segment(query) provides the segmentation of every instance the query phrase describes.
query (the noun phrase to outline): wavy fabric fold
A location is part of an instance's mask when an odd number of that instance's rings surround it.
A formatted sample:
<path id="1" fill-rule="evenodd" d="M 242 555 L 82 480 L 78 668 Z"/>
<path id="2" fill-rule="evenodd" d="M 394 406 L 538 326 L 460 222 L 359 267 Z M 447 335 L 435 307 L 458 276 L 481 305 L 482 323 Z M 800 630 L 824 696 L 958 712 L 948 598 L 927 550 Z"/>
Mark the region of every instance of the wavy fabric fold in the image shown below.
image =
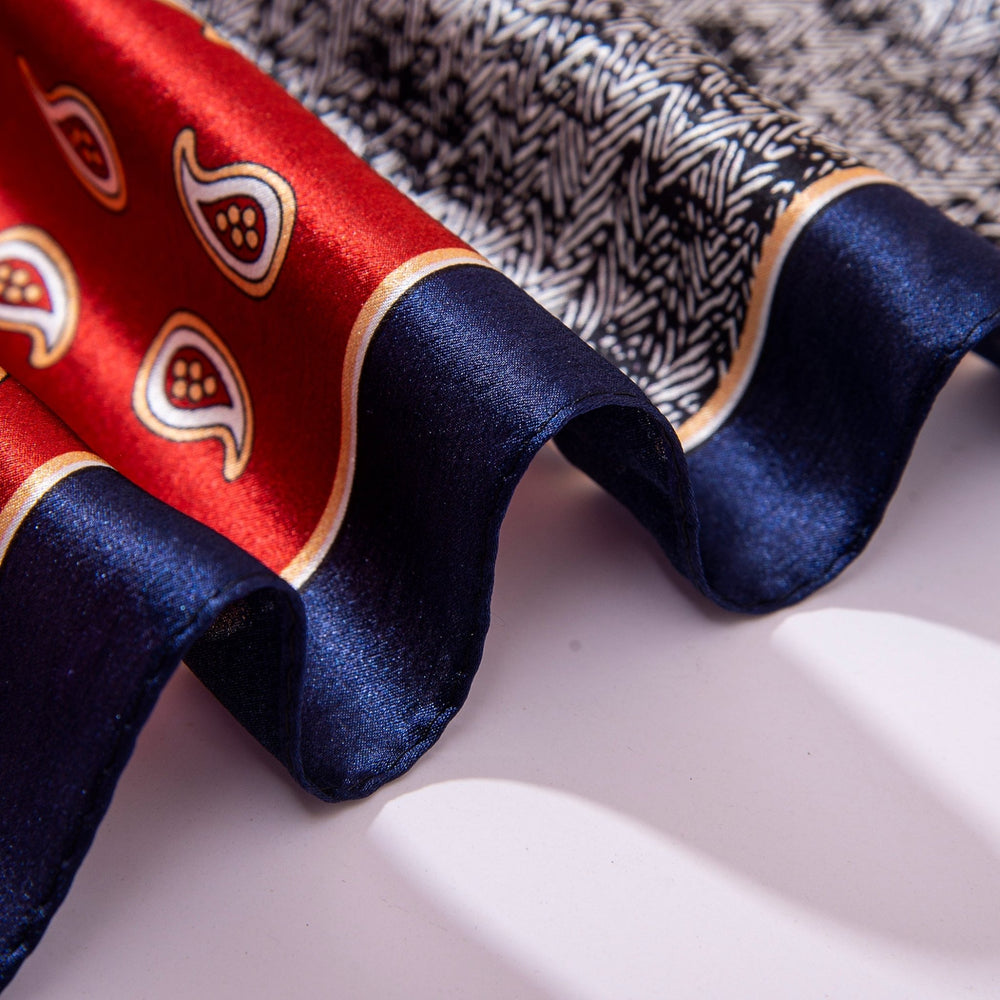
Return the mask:
<path id="1" fill-rule="evenodd" d="M 483 650 L 499 528 L 519 476 L 548 439 L 633 511 L 694 586 L 726 608 L 760 613 L 802 599 L 858 554 L 883 514 L 932 398 L 963 354 L 1000 329 L 999 251 L 816 134 L 689 43 L 610 3 L 335 4 L 314 21 L 313 55 L 330 73 L 307 98 L 369 144 L 368 155 L 441 218 L 423 212 L 197 16 L 156 0 L 60 0 L 43 11 L 31 0 L 0 0 L 0 114 L 13 148 L 0 162 L 0 712 L 0 987 L 10 980 L 66 893 L 157 693 L 182 659 L 303 786 L 326 800 L 364 796 L 411 765 L 437 738 L 464 701 Z M 243 4 L 222 9 L 224 25 L 263 61 L 282 10 Z M 287 62 L 270 64 L 284 84 L 303 79 L 301 32 Z"/>

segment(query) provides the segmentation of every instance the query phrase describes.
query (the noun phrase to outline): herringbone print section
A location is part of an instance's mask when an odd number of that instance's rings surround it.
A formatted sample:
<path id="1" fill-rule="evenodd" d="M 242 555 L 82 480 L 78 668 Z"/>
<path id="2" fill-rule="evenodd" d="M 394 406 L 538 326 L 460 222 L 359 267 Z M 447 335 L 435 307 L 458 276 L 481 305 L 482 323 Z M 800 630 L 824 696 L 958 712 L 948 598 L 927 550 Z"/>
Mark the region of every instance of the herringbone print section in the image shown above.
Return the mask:
<path id="1" fill-rule="evenodd" d="M 674 1 L 661 4 L 664 17 L 690 22 L 702 42 L 771 97 L 789 104 L 805 119 L 955 219 L 1000 242 L 1000 7 L 990 0 L 825 0 L 709 0 L 687 5 Z"/>
<path id="2" fill-rule="evenodd" d="M 676 426 L 697 412 L 717 387 L 737 348 L 762 241 L 795 193 L 848 160 L 785 110 L 747 90 L 724 66 L 621 4 L 596 0 L 342 0 L 334 4 L 213 0 L 202 8 L 212 21 L 247 44 L 250 53 L 292 93 L 318 112 L 380 171 L 485 255 L 635 381 Z"/>

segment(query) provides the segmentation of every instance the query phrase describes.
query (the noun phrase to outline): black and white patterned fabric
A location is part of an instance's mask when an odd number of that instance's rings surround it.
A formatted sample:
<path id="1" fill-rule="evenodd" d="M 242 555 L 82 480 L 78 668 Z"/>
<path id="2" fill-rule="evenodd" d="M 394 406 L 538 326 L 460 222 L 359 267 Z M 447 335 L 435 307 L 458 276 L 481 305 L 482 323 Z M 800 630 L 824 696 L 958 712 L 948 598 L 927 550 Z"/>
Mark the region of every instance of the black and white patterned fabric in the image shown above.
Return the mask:
<path id="1" fill-rule="evenodd" d="M 660 6 L 671 19 L 687 19 L 686 28 L 721 59 L 773 98 L 791 106 L 801 117 L 957 220 L 997 242 L 1000 235 L 1000 5 L 988 0 L 706 0 L 696 5 L 665 2 Z"/>
<path id="2" fill-rule="evenodd" d="M 827 173 L 855 164 L 839 142 L 986 235 L 1000 236 L 995 107 L 996 59 L 992 4 L 889 3 L 878 0 L 713 0 L 695 5 L 672 0 L 646 6 L 600 0 L 204 0 L 195 5 L 384 175 L 491 260 L 639 385 L 675 426 L 680 428 L 710 400 L 736 359 L 763 241 L 793 196 Z M 759 94 L 765 93 L 793 106 L 801 118 Z M 820 140 L 812 122 L 835 141 Z"/>

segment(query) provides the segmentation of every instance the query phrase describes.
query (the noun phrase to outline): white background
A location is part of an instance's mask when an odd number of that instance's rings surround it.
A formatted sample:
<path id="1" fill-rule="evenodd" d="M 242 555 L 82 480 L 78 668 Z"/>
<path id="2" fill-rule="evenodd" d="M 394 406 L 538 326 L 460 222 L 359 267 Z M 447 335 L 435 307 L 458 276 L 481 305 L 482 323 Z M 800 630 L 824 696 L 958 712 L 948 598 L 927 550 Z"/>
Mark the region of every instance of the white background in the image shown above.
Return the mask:
<path id="1" fill-rule="evenodd" d="M 1000 986 L 1000 376 L 982 361 L 966 361 L 933 412 L 888 518 L 867 551 L 839 580 L 794 609 L 755 620 L 722 613 L 692 593 L 629 514 L 547 448 L 520 486 L 503 532 L 487 651 L 468 703 L 439 743 L 410 773 L 363 802 L 331 807 L 307 798 L 184 669 L 173 679 L 152 716 L 72 892 L 3 1000 L 238 998 L 691 998 L 766 1000 L 998 997 Z"/>

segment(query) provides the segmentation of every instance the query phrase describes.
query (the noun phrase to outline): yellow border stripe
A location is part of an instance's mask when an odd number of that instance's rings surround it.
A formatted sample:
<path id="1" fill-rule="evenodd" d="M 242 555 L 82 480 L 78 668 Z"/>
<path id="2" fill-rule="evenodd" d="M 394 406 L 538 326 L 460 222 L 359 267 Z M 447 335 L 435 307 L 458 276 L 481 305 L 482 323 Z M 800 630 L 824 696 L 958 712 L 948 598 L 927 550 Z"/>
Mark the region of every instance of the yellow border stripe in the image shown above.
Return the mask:
<path id="1" fill-rule="evenodd" d="M 352 485 L 356 461 L 358 392 L 364 360 L 370 343 L 387 313 L 417 283 L 434 272 L 460 265 L 493 266 L 477 253 L 466 249 L 452 248 L 425 252 L 400 265 L 385 278 L 369 297 L 359 312 L 350 332 L 343 366 L 341 395 L 342 407 L 340 449 L 336 474 L 331 494 L 319 522 L 305 545 L 280 574 L 295 587 L 302 587 L 316 570 L 335 540 L 343 521 Z"/>
<path id="2" fill-rule="evenodd" d="M 0 511 L 0 564 L 4 560 L 11 542 L 24 520 L 35 506 L 50 489 L 69 475 L 85 467 L 106 466 L 106 462 L 90 452 L 76 451 L 63 454 L 52 459 L 35 469 L 20 485 Z"/>
<path id="3" fill-rule="evenodd" d="M 774 294 L 784 262 L 801 232 L 834 199 L 855 188 L 872 184 L 893 184 L 897 183 L 875 169 L 860 167 L 835 171 L 796 194 L 763 242 L 760 259 L 753 278 L 750 298 L 737 351 L 730 368 L 722 378 L 716 390 L 702 408 L 676 430 L 685 451 L 695 448 L 715 432 L 728 417 L 741 398 L 750 380 L 760 354 Z"/>
<path id="4" fill-rule="evenodd" d="M 370 343 L 384 317 L 406 292 L 426 276 L 445 268 L 465 264 L 494 267 L 481 256 L 467 249 L 445 249 L 419 254 L 390 273 L 368 298 L 354 322 L 348 341 L 342 376 L 342 419 L 340 452 L 333 490 L 318 524 L 302 549 L 280 574 L 295 587 L 304 586 L 333 544 L 342 524 L 350 494 L 356 460 L 357 432 L 357 398 L 363 364 Z M 764 241 L 753 285 L 738 351 L 732 365 L 705 406 L 678 429 L 678 436 L 687 450 L 701 443 L 718 428 L 738 402 L 753 372 L 761 347 L 773 296 L 784 260 L 801 231 L 833 199 L 854 188 L 873 183 L 895 183 L 878 171 L 861 167 L 833 172 L 796 195 Z"/>

